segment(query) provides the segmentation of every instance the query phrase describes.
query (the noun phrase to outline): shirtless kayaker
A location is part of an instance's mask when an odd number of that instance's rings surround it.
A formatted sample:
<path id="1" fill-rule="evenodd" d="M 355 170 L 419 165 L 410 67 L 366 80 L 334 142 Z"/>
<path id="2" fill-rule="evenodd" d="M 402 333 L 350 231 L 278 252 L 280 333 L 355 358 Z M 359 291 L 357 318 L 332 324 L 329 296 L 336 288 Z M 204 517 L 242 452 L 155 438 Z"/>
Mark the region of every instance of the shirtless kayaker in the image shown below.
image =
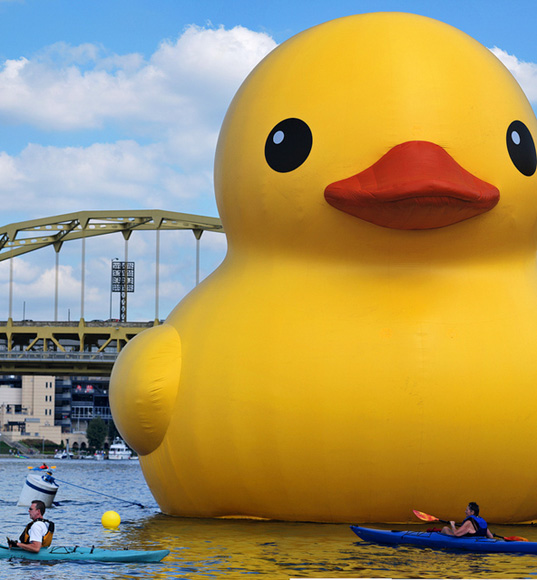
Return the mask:
<path id="1" fill-rule="evenodd" d="M 479 516 L 479 505 L 474 502 L 470 502 L 465 511 L 466 516 L 461 525 L 457 528 L 454 521 L 450 521 L 450 526 L 445 526 L 442 530 L 442 534 L 459 537 L 470 536 L 479 536 L 493 538 L 493 535 L 488 528 L 487 522 L 483 518 Z"/>

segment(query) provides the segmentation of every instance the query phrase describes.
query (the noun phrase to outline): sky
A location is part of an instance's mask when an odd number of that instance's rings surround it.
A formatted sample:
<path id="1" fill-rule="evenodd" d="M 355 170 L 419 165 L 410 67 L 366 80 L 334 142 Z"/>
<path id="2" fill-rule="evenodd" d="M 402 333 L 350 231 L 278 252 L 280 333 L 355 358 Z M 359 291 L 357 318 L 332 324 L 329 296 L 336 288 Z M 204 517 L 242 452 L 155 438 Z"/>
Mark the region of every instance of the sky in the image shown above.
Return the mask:
<path id="1" fill-rule="evenodd" d="M 382 11 L 403 11 L 432 17 L 459 28 L 493 51 L 515 75 L 533 106 L 537 109 L 537 44 L 535 40 L 536 0 L 329 0 L 0 0 L 0 225 L 82 210 L 120 210 L 152 208 L 217 217 L 212 178 L 214 154 L 220 125 L 233 95 L 256 64 L 280 43 L 307 28 L 345 15 Z M 49 247 L 13 260 L 13 319 L 54 320 L 54 251 Z M 119 317 L 117 296 L 110 296 L 110 260 L 123 257 L 124 240 L 119 234 L 87 241 L 83 316 L 86 320 Z M 161 239 L 159 315 L 162 319 L 195 284 L 195 238 L 190 232 L 163 232 Z M 152 320 L 155 316 L 155 233 L 134 233 L 129 243 L 129 260 L 136 261 L 136 292 L 129 297 L 129 320 Z M 78 319 L 81 314 L 81 242 L 66 243 L 60 254 L 59 320 Z M 204 234 L 201 243 L 201 278 L 209 274 L 224 258 L 226 247 L 224 234 Z M 0 263 L 0 320 L 7 319 L 9 269 L 6 261 Z"/>

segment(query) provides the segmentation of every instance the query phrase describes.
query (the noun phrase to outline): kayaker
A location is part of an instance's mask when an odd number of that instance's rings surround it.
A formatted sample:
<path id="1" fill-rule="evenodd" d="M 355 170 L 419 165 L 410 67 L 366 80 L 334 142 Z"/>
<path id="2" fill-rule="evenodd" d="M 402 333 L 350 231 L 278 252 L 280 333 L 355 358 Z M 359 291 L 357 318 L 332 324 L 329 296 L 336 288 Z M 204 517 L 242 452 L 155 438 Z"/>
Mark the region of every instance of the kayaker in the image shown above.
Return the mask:
<path id="1" fill-rule="evenodd" d="M 46 508 L 45 503 L 39 500 L 33 500 L 29 509 L 29 515 L 32 521 L 28 524 L 22 533 L 18 541 L 8 539 L 9 547 L 17 547 L 30 552 L 38 552 L 43 547 L 48 547 L 52 540 L 52 536 L 54 532 L 54 523 L 43 518 Z"/>
<path id="2" fill-rule="evenodd" d="M 461 525 L 457 528 L 454 521 L 450 521 L 450 526 L 445 526 L 442 530 L 442 534 L 459 537 L 478 536 L 487 537 L 492 539 L 493 535 L 488 528 L 487 522 L 483 518 L 479 516 L 479 505 L 475 502 L 470 502 L 465 511 L 466 516 Z"/>

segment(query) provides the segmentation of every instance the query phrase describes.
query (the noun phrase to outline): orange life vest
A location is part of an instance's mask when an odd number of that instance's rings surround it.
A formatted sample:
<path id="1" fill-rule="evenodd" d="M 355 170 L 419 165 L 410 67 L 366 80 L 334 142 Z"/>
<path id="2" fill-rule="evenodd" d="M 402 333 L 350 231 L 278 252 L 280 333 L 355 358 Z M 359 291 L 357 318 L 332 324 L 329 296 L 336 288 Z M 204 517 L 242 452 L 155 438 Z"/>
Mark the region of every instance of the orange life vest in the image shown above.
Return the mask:
<path id="1" fill-rule="evenodd" d="M 30 529 L 35 522 L 40 521 L 44 522 L 48 524 L 48 529 L 47 533 L 43 536 L 42 543 L 42 547 L 47 547 L 51 545 L 52 539 L 54 533 L 55 527 L 54 523 L 50 521 L 43 518 L 38 518 L 27 525 L 21 535 L 19 539 L 20 543 L 28 544 L 30 543 L 30 539 L 29 533 Z"/>

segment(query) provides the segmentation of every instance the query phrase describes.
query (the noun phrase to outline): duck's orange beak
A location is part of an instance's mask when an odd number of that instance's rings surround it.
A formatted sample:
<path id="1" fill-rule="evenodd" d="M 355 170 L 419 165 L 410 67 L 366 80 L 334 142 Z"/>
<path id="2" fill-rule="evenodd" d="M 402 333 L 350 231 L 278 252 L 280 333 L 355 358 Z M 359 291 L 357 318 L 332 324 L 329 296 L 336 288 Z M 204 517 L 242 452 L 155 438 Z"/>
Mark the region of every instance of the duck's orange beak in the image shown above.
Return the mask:
<path id="1" fill-rule="evenodd" d="M 480 179 L 464 169 L 441 147 L 433 143 L 424 141 L 409 141 L 396 146 L 370 167 L 356 175 L 331 184 L 325 188 L 325 199 L 333 207 L 376 225 L 395 229 L 416 230 L 439 228 L 451 225 L 489 211 L 498 203 L 500 194 L 498 188 Z"/>

